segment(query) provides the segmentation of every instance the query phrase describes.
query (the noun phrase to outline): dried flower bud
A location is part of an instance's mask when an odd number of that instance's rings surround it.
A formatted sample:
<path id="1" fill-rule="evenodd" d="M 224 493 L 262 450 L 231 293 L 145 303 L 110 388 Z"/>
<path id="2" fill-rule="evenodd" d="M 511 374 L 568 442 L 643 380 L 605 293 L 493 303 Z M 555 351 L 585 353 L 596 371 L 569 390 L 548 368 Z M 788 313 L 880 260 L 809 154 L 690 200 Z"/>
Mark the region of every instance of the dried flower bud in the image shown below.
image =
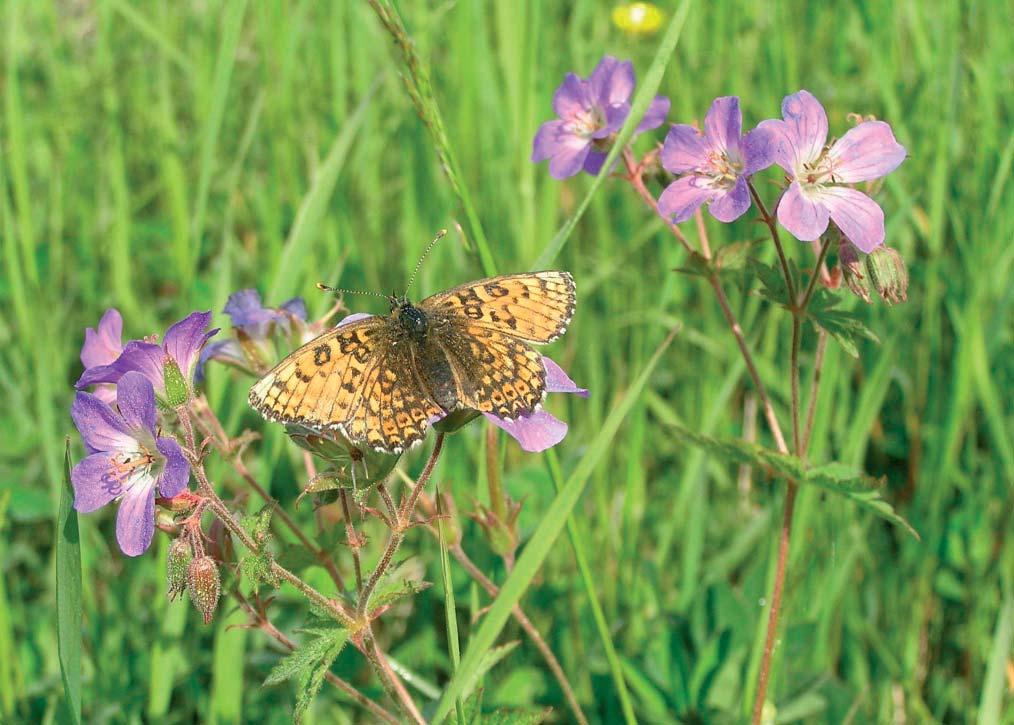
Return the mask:
<path id="1" fill-rule="evenodd" d="M 218 566 L 213 559 L 207 556 L 203 556 L 193 560 L 187 570 L 187 590 L 194 607 L 202 614 L 205 625 L 212 621 L 217 604 L 221 588 Z"/>
<path id="2" fill-rule="evenodd" d="M 189 398 L 189 389 L 185 379 L 178 365 L 174 359 L 167 355 L 163 358 L 163 373 L 165 389 L 166 401 L 170 407 L 175 408 L 185 404 Z"/>
<path id="3" fill-rule="evenodd" d="M 889 304 L 906 301 L 909 278 L 905 263 L 900 254 L 895 250 L 886 246 L 882 246 L 873 250 L 866 258 L 866 268 L 871 286 L 882 299 Z"/>
<path id="4" fill-rule="evenodd" d="M 183 592 L 187 585 L 187 578 L 188 568 L 193 558 L 191 546 L 183 535 L 174 540 L 170 547 L 167 557 L 167 596 L 170 601 L 174 601 Z"/>
<path id="5" fill-rule="evenodd" d="M 849 290 L 858 297 L 867 303 L 872 302 L 867 286 L 863 272 L 863 263 L 859 250 L 843 236 L 839 240 L 838 256 L 842 277 Z"/>

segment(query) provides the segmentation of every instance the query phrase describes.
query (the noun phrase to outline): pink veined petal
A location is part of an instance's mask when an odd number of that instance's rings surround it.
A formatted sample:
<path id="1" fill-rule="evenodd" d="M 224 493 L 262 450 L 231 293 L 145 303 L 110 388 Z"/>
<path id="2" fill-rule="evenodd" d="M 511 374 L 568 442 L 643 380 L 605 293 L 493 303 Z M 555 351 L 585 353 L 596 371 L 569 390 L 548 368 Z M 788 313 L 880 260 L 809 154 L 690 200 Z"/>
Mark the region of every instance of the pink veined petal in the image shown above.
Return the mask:
<path id="1" fill-rule="evenodd" d="M 141 373 L 132 371 L 125 374 L 117 384 L 117 406 L 126 426 L 132 431 L 145 432 L 153 435 L 156 422 L 156 411 L 154 391 L 151 382 Z"/>
<path id="2" fill-rule="evenodd" d="M 659 157 L 663 167 L 671 173 L 679 174 L 708 167 L 708 147 L 699 132 L 693 127 L 685 124 L 673 125 L 669 130 Z"/>
<path id="3" fill-rule="evenodd" d="M 205 331 L 211 319 L 211 312 L 194 312 L 172 326 L 167 330 L 163 343 L 164 350 L 177 362 L 184 377 L 189 382 L 192 378 L 193 370 L 198 360 L 200 351 L 209 338 L 218 332 L 217 329 Z"/>
<path id="4" fill-rule="evenodd" d="M 659 127 L 664 123 L 665 119 L 669 112 L 671 104 L 669 98 L 664 96 L 656 96 L 649 105 L 649 107 L 637 128 L 637 132 L 645 132 Z"/>
<path id="5" fill-rule="evenodd" d="M 530 452 L 541 452 L 559 443 L 566 435 L 568 428 L 567 424 L 545 411 L 541 410 L 514 421 L 508 421 L 501 419 L 490 413 L 482 414 L 489 420 L 517 440 L 523 450 Z"/>
<path id="6" fill-rule="evenodd" d="M 572 73 L 568 73 L 563 81 L 554 94 L 552 102 L 553 110 L 560 119 L 566 119 L 577 113 L 583 112 L 590 108 L 587 90 L 587 82 Z"/>
<path id="7" fill-rule="evenodd" d="M 79 392 L 75 397 L 71 410 L 71 415 L 89 451 L 135 451 L 139 445 L 120 417 L 92 394 Z"/>
<path id="8" fill-rule="evenodd" d="M 742 117 L 738 97 L 734 96 L 715 98 L 706 116 L 704 125 L 706 141 L 715 151 L 724 152 L 728 150 L 738 151 L 742 125 Z"/>
<path id="9" fill-rule="evenodd" d="M 782 104 L 782 111 L 786 132 L 785 137 L 790 146 L 790 151 L 793 161 L 793 171 L 804 163 L 811 162 L 817 158 L 827 140 L 828 130 L 828 123 L 825 110 L 818 100 L 805 89 L 784 98 Z"/>
<path id="10" fill-rule="evenodd" d="M 345 317 L 334 326 L 339 327 L 373 317 L 374 315 L 367 313 L 354 313 Z"/>
<path id="11" fill-rule="evenodd" d="M 820 201 L 827 209 L 831 218 L 851 242 L 865 253 L 869 253 L 882 244 L 885 237 L 884 211 L 874 200 L 861 192 L 848 187 L 826 187 L 820 190 Z"/>
<path id="12" fill-rule="evenodd" d="M 71 471 L 71 480 L 74 491 L 74 507 L 78 512 L 85 513 L 94 511 L 109 503 L 123 491 L 113 475 L 110 453 L 98 452 L 90 455 L 79 462 Z"/>
<path id="13" fill-rule="evenodd" d="M 550 161 L 549 170 L 552 177 L 559 180 L 565 179 L 578 173 L 582 170 L 585 161 L 590 149 L 590 145 L 588 141 L 571 136 L 566 144 L 561 145 Z"/>
<path id="14" fill-rule="evenodd" d="M 798 183 L 794 181 L 779 201 L 777 212 L 777 217 L 780 224 L 799 240 L 804 241 L 812 241 L 819 238 L 822 233 L 826 230 L 829 218 L 828 212 L 823 204 L 806 196 Z"/>
<path id="15" fill-rule="evenodd" d="M 710 203 L 708 208 L 711 214 L 719 221 L 729 223 L 740 217 L 749 209 L 751 202 L 748 186 L 744 177 L 740 175 L 733 188 L 717 196 Z"/>
<path id="16" fill-rule="evenodd" d="M 603 107 L 628 101 L 632 94 L 636 81 L 632 63 L 628 61 L 621 61 L 611 56 L 604 56 L 594 70 L 588 80 L 589 88 L 589 96 L 593 103 L 598 103 Z"/>
<path id="17" fill-rule="evenodd" d="M 842 136 L 831 148 L 828 154 L 836 182 L 851 183 L 871 180 L 883 177 L 899 166 L 905 159 L 907 154 L 906 149 L 897 142 L 889 124 L 881 121 L 867 121 L 857 125 Z"/>
<path id="18" fill-rule="evenodd" d="M 101 401 L 111 406 L 115 404 L 116 400 L 116 386 L 112 384 L 98 384 L 93 389 L 92 394 Z"/>
<path id="19" fill-rule="evenodd" d="M 577 386 L 576 384 L 558 364 L 550 358 L 543 356 L 542 359 L 546 372 L 546 377 L 545 388 L 547 392 L 573 393 L 585 398 L 589 396 L 588 390 Z"/>
<path id="20" fill-rule="evenodd" d="M 154 501 L 155 497 L 154 482 L 150 475 L 138 475 L 123 495 L 117 515 L 116 528 L 117 541 L 123 553 L 129 556 L 139 556 L 149 548 L 154 532 Z"/>
<path id="21" fill-rule="evenodd" d="M 777 137 L 770 130 L 758 127 L 744 135 L 740 142 L 740 154 L 743 159 L 743 175 L 749 176 L 771 166 L 775 161 L 775 151 L 777 144 Z"/>
<path id="22" fill-rule="evenodd" d="M 611 135 L 618 132 L 626 121 L 630 113 L 630 104 L 626 102 L 611 105 L 605 108 L 605 125 L 600 128 L 592 134 L 592 138 L 599 139 L 606 138 Z"/>
<path id="23" fill-rule="evenodd" d="M 760 123 L 748 136 L 759 133 L 758 140 L 763 136 L 768 145 L 767 150 L 771 163 L 776 163 L 788 174 L 795 178 L 794 148 L 789 139 L 787 125 L 783 120 L 769 119 Z M 744 148 L 748 139 L 744 138 Z M 754 143 L 751 139 L 751 148 Z"/>
<path id="24" fill-rule="evenodd" d="M 165 465 L 157 482 L 160 495 L 167 498 L 171 498 L 183 492 L 188 486 L 190 470 L 189 465 L 178 443 L 172 439 L 162 437 L 156 441 L 159 452 L 166 458 Z"/>
<path id="25" fill-rule="evenodd" d="M 110 364 L 117 358 L 122 350 L 122 315 L 114 308 L 109 308 L 103 315 L 96 329 L 87 328 L 85 332 L 85 341 L 80 354 L 82 364 L 87 368 Z"/>
<path id="26" fill-rule="evenodd" d="M 536 163 L 552 158 L 558 151 L 565 138 L 572 135 L 566 129 L 566 122 L 561 120 L 553 120 L 541 124 L 533 140 L 533 148 L 531 160 Z"/>
<path id="27" fill-rule="evenodd" d="M 667 187 L 662 193 L 658 201 L 659 213 L 665 218 L 675 223 L 680 223 L 690 218 L 694 211 L 716 194 L 714 189 L 704 187 L 696 185 L 696 177 L 691 175 L 679 178 Z"/>

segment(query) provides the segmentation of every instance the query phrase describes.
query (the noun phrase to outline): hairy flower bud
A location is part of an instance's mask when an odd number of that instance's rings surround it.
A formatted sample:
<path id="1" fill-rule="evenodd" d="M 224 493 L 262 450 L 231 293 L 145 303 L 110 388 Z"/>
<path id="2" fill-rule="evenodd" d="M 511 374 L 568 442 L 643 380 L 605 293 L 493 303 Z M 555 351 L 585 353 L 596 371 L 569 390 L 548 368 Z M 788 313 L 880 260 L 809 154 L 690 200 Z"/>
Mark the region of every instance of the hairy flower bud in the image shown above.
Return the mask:
<path id="1" fill-rule="evenodd" d="M 174 601 L 183 592 L 187 585 L 187 576 L 188 568 L 193 558 L 191 546 L 184 536 L 175 539 L 171 545 L 167 557 L 167 596 L 170 601 Z"/>
<path id="2" fill-rule="evenodd" d="M 165 389 L 166 401 L 170 407 L 175 408 L 185 404 L 189 398 L 189 388 L 177 362 L 170 355 L 165 355 L 163 362 L 163 372 Z"/>
<path id="3" fill-rule="evenodd" d="M 838 257 L 843 280 L 850 291 L 865 302 L 870 304 L 871 300 L 863 272 L 863 263 L 859 250 L 842 235 L 839 240 Z"/>
<path id="4" fill-rule="evenodd" d="M 220 577 L 217 565 L 213 559 L 207 556 L 203 556 L 193 560 L 187 570 L 187 590 L 191 600 L 195 607 L 202 615 L 205 624 L 209 624 L 212 620 L 221 590 Z"/>
<path id="5" fill-rule="evenodd" d="M 909 277 L 905 263 L 900 254 L 895 250 L 886 246 L 882 246 L 873 250 L 866 258 L 866 268 L 871 286 L 882 299 L 889 304 L 906 301 Z"/>

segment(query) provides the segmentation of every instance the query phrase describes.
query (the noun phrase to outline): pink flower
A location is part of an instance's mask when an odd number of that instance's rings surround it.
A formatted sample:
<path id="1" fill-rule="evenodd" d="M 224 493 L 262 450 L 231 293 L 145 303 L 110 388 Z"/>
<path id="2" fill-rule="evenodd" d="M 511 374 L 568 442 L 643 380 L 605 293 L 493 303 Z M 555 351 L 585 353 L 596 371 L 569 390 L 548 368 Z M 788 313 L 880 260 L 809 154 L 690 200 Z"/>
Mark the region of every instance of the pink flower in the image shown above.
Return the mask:
<path id="1" fill-rule="evenodd" d="M 851 129 L 831 145 L 827 147 L 828 125 L 826 113 L 819 101 L 806 90 L 785 97 L 782 104 L 783 120 L 763 121 L 758 128 L 770 133 L 775 162 L 787 172 L 792 182 L 778 204 L 777 219 L 789 232 L 802 241 L 818 240 L 831 219 L 852 243 L 866 253 L 883 244 L 885 235 L 883 210 L 870 197 L 846 185 L 880 178 L 897 168 L 907 155 L 905 148 L 898 144 L 889 125 L 881 121 L 865 121 Z"/>
<path id="2" fill-rule="evenodd" d="M 123 322 L 121 314 L 114 308 L 109 308 L 103 315 L 96 328 L 86 328 L 85 333 L 85 340 L 80 353 L 80 358 L 85 370 L 107 365 L 115 361 L 123 351 L 122 338 L 122 332 Z M 108 384 L 98 384 L 94 390 L 94 395 L 105 403 L 113 403 L 116 399 L 115 386 Z"/>
<path id="3" fill-rule="evenodd" d="M 661 164 L 667 171 L 682 175 L 664 190 L 658 201 L 659 214 L 675 223 L 686 221 L 703 203 L 708 203 L 710 213 L 721 222 L 732 222 L 748 210 L 751 202 L 746 178 L 773 164 L 768 136 L 756 130 L 742 135 L 742 117 L 737 96 L 715 98 L 706 116 L 703 135 L 693 126 L 682 124 L 671 126 L 660 155 Z"/>

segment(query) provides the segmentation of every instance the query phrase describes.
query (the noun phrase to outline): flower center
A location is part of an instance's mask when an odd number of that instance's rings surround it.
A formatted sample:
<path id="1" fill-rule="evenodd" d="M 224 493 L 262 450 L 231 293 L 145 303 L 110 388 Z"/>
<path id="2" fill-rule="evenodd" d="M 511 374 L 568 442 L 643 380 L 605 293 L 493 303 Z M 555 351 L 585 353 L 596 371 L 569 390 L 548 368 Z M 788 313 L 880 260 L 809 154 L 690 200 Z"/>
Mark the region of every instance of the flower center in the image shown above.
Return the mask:
<path id="1" fill-rule="evenodd" d="M 577 112 L 568 119 L 568 129 L 572 132 L 586 138 L 590 137 L 605 125 L 605 119 L 603 114 L 600 109 L 593 108 L 586 110 Z"/>
<path id="2" fill-rule="evenodd" d="M 812 161 L 802 163 L 796 171 L 796 179 L 805 190 L 813 190 L 830 183 L 836 183 L 834 161 L 828 154 L 828 147 L 825 147 L 817 158 Z"/>
<path id="3" fill-rule="evenodd" d="M 736 153 L 728 150 L 724 151 L 711 150 L 707 156 L 709 172 L 708 177 L 712 188 L 727 189 L 734 187 L 744 168 L 743 159 Z"/>
<path id="4" fill-rule="evenodd" d="M 110 457 L 109 467 L 102 477 L 102 486 L 108 495 L 115 497 L 121 495 L 140 479 L 150 475 L 151 468 L 155 461 L 155 457 L 143 445 L 137 451 L 121 451 Z"/>

